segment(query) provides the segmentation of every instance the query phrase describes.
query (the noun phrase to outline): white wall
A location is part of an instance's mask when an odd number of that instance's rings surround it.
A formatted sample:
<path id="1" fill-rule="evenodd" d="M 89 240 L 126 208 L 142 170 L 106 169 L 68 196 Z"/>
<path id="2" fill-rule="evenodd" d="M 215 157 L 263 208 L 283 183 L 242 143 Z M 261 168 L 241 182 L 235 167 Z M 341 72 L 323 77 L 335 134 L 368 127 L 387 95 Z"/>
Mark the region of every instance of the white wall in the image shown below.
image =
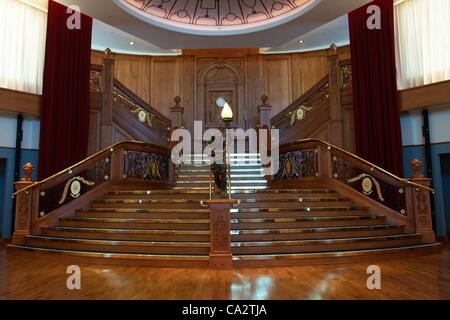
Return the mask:
<path id="1" fill-rule="evenodd" d="M 0 147 L 7 148 L 15 148 L 16 146 L 17 115 L 9 113 L 0 112 Z M 40 122 L 38 118 L 28 117 L 26 116 L 24 120 L 23 127 L 23 136 L 22 149 L 35 150 L 39 149 L 39 138 Z"/>

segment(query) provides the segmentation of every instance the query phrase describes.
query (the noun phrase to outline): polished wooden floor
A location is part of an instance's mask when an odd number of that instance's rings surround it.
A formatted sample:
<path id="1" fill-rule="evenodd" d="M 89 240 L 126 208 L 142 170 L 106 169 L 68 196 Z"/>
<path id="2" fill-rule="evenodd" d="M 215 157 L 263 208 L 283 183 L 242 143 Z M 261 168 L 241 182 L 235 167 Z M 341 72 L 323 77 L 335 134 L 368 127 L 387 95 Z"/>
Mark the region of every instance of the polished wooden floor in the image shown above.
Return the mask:
<path id="1" fill-rule="evenodd" d="M 81 290 L 69 291 L 66 286 L 66 267 L 71 264 L 70 258 L 57 256 L 37 256 L 32 258 L 6 255 L 5 248 L 0 248 L 0 299 L 182 299 L 202 300 L 207 299 L 450 299 L 450 249 L 448 244 L 440 255 L 427 256 L 403 260 L 376 261 L 354 264 L 276 268 L 242 269 L 226 271 L 218 271 L 203 269 L 154 268 L 79 264 L 81 271 Z M 368 290 L 366 286 L 367 277 L 366 270 L 370 264 L 376 264 L 380 266 L 382 274 L 382 290 Z"/>

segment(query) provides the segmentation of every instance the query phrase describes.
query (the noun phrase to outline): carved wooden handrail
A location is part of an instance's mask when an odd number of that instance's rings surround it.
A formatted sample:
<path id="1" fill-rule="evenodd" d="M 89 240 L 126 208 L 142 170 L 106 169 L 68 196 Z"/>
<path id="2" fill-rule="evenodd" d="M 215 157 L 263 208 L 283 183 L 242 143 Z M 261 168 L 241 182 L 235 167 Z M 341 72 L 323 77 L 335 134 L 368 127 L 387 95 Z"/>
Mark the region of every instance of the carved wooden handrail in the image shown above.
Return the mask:
<path id="1" fill-rule="evenodd" d="M 105 192 L 110 187 L 128 181 L 136 182 L 144 179 L 151 183 L 167 185 L 169 178 L 169 171 L 170 151 L 166 148 L 136 141 L 124 141 L 115 144 L 44 180 L 33 183 L 28 181 L 21 181 L 16 183 L 16 220 L 14 238 L 14 242 L 19 243 L 33 230 L 38 230 L 40 226 L 52 224 L 58 219 L 71 212 L 77 207 L 81 207 L 88 204 L 91 200 Z"/>
<path id="2" fill-rule="evenodd" d="M 271 119 L 271 124 L 272 128 L 278 128 L 281 123 L 286 120 L 291 118 L 291 114 L 294 112 L 306 102 L 319 92 L 325 87 L 327 86 L 329 79 L 328 75 L 322 79 L 315 85 L 300 97 L 276 115 Z"/>
<path id="3" fill-rule="evenodd" d="M 158 129 L 166 134 L 171 128 L 172 124 L 171 120 L 162 114 L 139 97 L 121 83 L 116 79 L 114 79 L 113 96 L 114 102 L 118 103 L 124 107 L 133 114 L 135 114 L 138 120 L 152 128 Z"/>
<path id="4" fill-rule="evenodd" d="M 327 150 L 333 155 L 339 156 L 343 159 L 347 160 L 360 169 L 367 170 L 381 179 L 386 179 L 390 183 L 394 184 L 397 186 L 410 186 L 434 193 L 434 190 L 425 186 L 399 177 L 372 163 L 356 155 L 331 144 L 318 139 L 305 139 L 294 142 L 286 143 L 280 146 L 280 154 L 307 149 L 314 149 L 318 147 L 321 147 Z"/>

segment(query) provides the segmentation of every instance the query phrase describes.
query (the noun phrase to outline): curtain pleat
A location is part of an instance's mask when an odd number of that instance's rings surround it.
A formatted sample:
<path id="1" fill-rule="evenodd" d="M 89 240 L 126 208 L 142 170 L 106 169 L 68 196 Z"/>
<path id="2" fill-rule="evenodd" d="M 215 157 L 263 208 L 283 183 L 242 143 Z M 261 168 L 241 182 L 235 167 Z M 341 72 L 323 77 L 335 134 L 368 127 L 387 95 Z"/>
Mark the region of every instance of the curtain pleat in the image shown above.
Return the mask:
<path id="1" fill-rule="evenodd" d="M 47 13 L 15 0 L 0 0 L 0 87 L 15 90 L 37 94 L 42 94 L 42 85 L 43 71 L 45 56 L 45 44 L 47 21 Z"/>
<path id="2" fill-rule="evenodd" d="M 92 18 L 81 14 L 81 29 L 69 30 L 66 25 L 69 15 L 66 7 L 51 0 L 49 4 L 43 92 L 42 103 L 38 178 L 43 179 L 70 166 L 86 157 L 87 153 L 89 126 L 89 91 Z"/>
<path id="3" fill-rule="evenodd" d="M 400 113 L 397 103 L 397 93 L 395 59 L 393 0 L 375 0 L 367 5 L 350 13 L 349 20 L 352 64 L 355 125 L 355 134 L 357 153 L 364 158 L 399 176 L 403 176 L 402 143 L 401 138 Z M 381 20 L 382 24 L 380 30 L 370 30 L 367 26 L 368 15 L 367 10 L 368 5 L 378 5 L 381 9 Z"/>

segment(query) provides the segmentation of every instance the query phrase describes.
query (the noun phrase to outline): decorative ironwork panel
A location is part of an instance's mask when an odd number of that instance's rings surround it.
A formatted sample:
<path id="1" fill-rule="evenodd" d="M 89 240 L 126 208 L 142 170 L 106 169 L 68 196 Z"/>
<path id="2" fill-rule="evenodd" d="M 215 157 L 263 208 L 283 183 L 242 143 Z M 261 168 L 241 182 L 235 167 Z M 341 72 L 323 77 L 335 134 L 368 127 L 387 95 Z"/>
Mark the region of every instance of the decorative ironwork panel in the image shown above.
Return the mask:
<path id="1" fill-rule="evenodd" d="M 162 121 L 157 117 L 149 111 L 137 103 L 130 97 L 116 86 L 114 86 L 113 91 L 113 99 L 115 103 L 122 107 L 135 116 L 137 120 L 144 124 L 148 127 L 159 132 L 163 136 L 167 136 L 168 132 L 168 126 Z"/>
<path id="2" fill-rule="evenodd" d="M 318 173 L 318 164 L 317 153 L 313 148 L 304 150 L 289 152 L 282 154 L 280 154 L 279 169 L 275 176 L 275 180 L 284 179 L 293 179 L 311 177 L 317 177 Z"/>
<path id="3" fill-rule="evenodd" d="M 100 86 L 100 80 L 101 72 L 97 70 L 91 70 L 90 73 L 90 91 L 93 92 L 99 92 L 101 91 Z"/>
<path id="4" fill-rule="evenodd" d="M 351 87 L 352 85 L 352 65 L 350 64 L 344 64 L 341 66 L 342 82 L 342 87 L 344 88 Z"/>
<path id="5" fill-rule="evenodd" d="M 124 155 L 124 178 L 132 178 L 145 179 L 153 181 L 167 181 L 169 177 L 169 157 L 154 153 L 141 152 L 135 151 L 127 151 Z"/>
<path id="6" fill-rule="evenodd" d="M 347 161 L 336 156 L 333 156 L 333 178 L 338 180 L 346 184 L 355 190 L 376 201 L 406 216 L 406 202 L 405 189 L 401 187 L 395 186 L 380 179 L 374 176 L 371 171 L 367 171 L 352 165 Z"/>
<path id="7" fill-rule="evenodd" d="M 43 189 L 39 190 L 39 216 L 42 217 L 51 212 L 69 203 L 73 200 L 78 198 L 89 191 L 97 187 L 110 179 L 111 174 L 110 169 L 110 158 L 108 157 L 98 162 L 92 167 L 76 175 L 69 175 L 67 180 L 55 186 L 48 189 Z"/>

